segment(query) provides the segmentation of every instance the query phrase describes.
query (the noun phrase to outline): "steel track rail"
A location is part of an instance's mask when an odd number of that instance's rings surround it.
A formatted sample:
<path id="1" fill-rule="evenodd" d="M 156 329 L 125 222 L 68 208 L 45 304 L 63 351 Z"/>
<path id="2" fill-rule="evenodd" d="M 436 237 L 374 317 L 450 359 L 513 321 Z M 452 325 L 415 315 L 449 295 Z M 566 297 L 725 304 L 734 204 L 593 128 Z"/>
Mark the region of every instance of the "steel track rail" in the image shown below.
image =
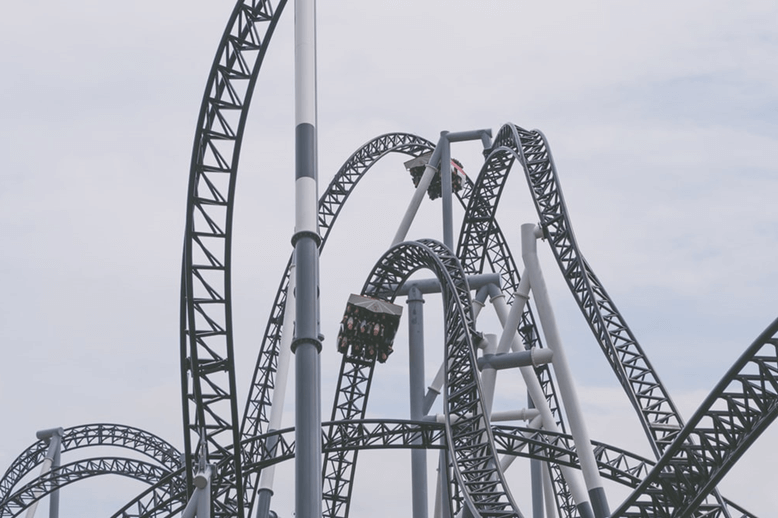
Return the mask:
<path id="1" fill-rule="evenodd" d="M 182 275 L 181 304 L 181 374 L 187 480 L 188 489 L 192 489 L 193 463 L 197 458 L 225 465 L 213 481 L 213 513 L 215 517 L 243 517 L 241 457 L 230 453 L 236 450 L 240 440 L 234 364 L 231 313 L 231 253 L 233 204 L 237 170 L 245 125 L 256 80 L 271 37 L 285 5 L 285 1 L 246 0 L 237 2 L 223 35 L 210 71 L 198 119 L 190 168 Z"/>
<path id="2" fill-rule="evenodd" d="M 708 516 L 722 516 L 720 509 L 703 504 L 704 499 L 758 437 L 778 416 L 778 318 L 755 340 L 735 363 L 716 386 L 639 487 L 613 515 L 620 517 L 687 517 L 698 510 Z"/>
<path id="3" fill-rule="evenodd" d="M 457 255 L 462 262 L 463 268 L 468 275 L 482 273 L 487 266 L 501 276 L 501 287 L 508 303 L 512 303 L 520 280 L 518 268 L 496 220 L 496 212 L 508 173 L 517 160 L 522 160 L 518 153 L 503 143 L 504 134 L 500 133 L 493 143 L 469 196 L 457 247 Z M 558 465 L 551 464 L 549 468 L 559 511 L 567 518 L 577 517 L 578 511 L 569 489 Z M 565 431 L 566 427 L 557 396 L 551 371 L 546 365 L 535 369 L 535 371 L 549 407 L 561 430 Z M 517 330 L 526 348 L 543 347 L 530 306 L 526 305 Z"/>
<path id="4" fill-rule="evenodd" d="M 340 168 L 321 197 L 319 203 L 319 223 L 321 240 L 320 253 L 322 252 L 332 229 L 345 203 L 358 183 L 377 161 L 386 156 L 395 153 L 410 156 L 417 156 L 432 149 L 434 145 L 425 139 L 411 134 L 401 133 L 393 133 L 376 137 L 359 148 Z M 273 303 L 255 368 L 241 426 L 241 435 L 243 439 L 261 434 L 267 431 L 272 392 L 275 386 L 275 375 L 290 273 L 291 257 L 290 257 Z M 250 503 L 249 508 L 253 506 L 258 480 L 258 473 L 245 481 L 244 501 Z M 243 450 L 244 462 L 253 462 L 258 452 L 249 448 Z"/>
<path id="5" fill-rule="evenodd" d="M 115 424 L 100 423 L 84 425 L 64 429 L 61 446 L 62 453 L 86 447 L 99 446 L 109 446 L 127 448 L 150 458 L 169 471 L 175 471 L 180 467 L 181 454 L 174 446 L 155 435 L 137 428 Z M 48 448 L 47 441 L 39 440 L 24 451 L 13 461 L 0 481 L 0 504 L 6 500 L 20 480 L 43 462 Z"/>
<path id="6" fill-rule="evenodd" d="M 394 300 L 398 289 L 410 275 L 422 268 L 429 269 L 441 282 L 444 307 L 446 347 L 446 385 L 444 405 L 446 409 L 446 437 L 457 483 L 463 490 L 465 504 L 478 516 L 522 516 L 509 492 L 495 455 L 494 443 L 480 396 L 472 338 L 475 332 L 469 291 L 464 273 L 456 256 L 443 245 L 433 240 L 423 240 L 418 242 L 405 242 L 391 249 L 377 262 L 363 288 L 362 295 L 389 301 Z M 346 420 L 364 417 L 375 360 L 367 360 L 344 354 L 332 418 Z M 357 459 L 356 455 L 329 455 L 325 456 L 323 477 L 325 488 L 323 497 L 326 517 L 347 516 Z"/>
<path id="7" fill-rule="evenodd" d="M 169 475 L 170 471 L 155 464 L 135 459 L 116 457 L 104 457 L 98 458 L 84 459 L 55 468 L 25 485 L 8 497 L 0 506 L 0 518 L 16 516 L 36 501 L 54 491 L 72 483 L 92 477 L 106 475 L 119 475 L 150 484 L 155 486 L 165 477 Z M 178 482 L 180 493 L 184 488 L 184 482 L 180 478 Z"/>
<path id="8" fill-rule="evenodd" d="M 380 449 L 446 449 L 445 424 L 433 422 L 401 420 L 365 419 L 323 423 L 323 452 L 329 453 L 353 450 Z M 493 434 L 497 451 L 500 455 L 510 455 L 550 462 L 559 462 L 580 470 L 572 436 L 521 427 L 502 425 L 493 427 Z M 185 505 L 186 494 L 183 488 L 177 493 L 171 489 L 175 482 L 175 477 L 183 477 L 183 468 L 161 480 L 157 486 L 149 489 L 113 516 L 124 518 L 146 516 L 153 517 L 174 515 Z M 597 462 L 602 476 L 625 486 L 636 488 L 655 463 L 613 446 L 593 441 Z M 245 478 L 270 466 L 293 459 L 295 451 L 294 438 L 294 428 L 287 428 L 243 440 L 241 447 L 259 452 L 254 463 L 243 465 Z"/>

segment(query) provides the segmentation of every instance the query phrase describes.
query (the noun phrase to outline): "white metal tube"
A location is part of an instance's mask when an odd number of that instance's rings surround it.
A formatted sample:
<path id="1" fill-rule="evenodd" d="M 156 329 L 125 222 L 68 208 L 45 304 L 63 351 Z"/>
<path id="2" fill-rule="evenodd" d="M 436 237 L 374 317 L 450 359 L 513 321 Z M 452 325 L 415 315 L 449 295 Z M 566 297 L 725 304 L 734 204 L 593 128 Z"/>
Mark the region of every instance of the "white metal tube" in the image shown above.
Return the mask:
<path id="1" fill-rule="evenodd" d="M 43 491 L 41 490 L 36 490 L 34 493 L 36 500 L 28 508 L 26 515 L 26 518 L 33 518 L 37 509 L 37 507 L 40 501 L 40 496 Z M 43 460 L 42 467 L 40 474 L 41 477 L 48 473 L 50 471 L 53 461 L 53 457 L 51 458 L 48 457 Z"/>
<path id="2" fill-rule="evenodd" d="M 395 236 L 392 242 L 393 246 L 405 240 L 411 225 L 417 213 L 424 196 L 431 183 L 434 176 L 438 172 L 437 165 L 440 154 L 439 148 L 436 148 L 426 166 L 423 174 L 416 188 Z"/>
<path id="3" fill-rule="evenodd" d="M 500 460 L 500 465 L 503 472 L 505 472 L 512 464 L 517 457 L 513 455 L 504 455 Z M 539 429 L 542 425 L 542 416 L 536 415 L 529 424 L 527 428 Z M 523 443 L 519 448 L 519 452 L 525 448 L 527 443 Z"/>
<path id="4" fill-rule="evenodd" d="M 295 274 L 295 266 L 293 261 L 290 270 L 290 278 L 288 286 L 282 328 L 282 334 L 279 346 L 275 383 L 270 414 L 268 424 L 268 431 L 273 431 L 281 429 L 283 412 L 284 408 L 291 353 L 291 344 L 294 332 L 295 310 L 295 303 L 294 298 L 296 281 Z M 272 491 L 274 479 L 275 465 L 270 465 L 262 470 L 258 489 L 268 489 Z"/>
<path id="5" fill-rule="evenodd" d="M 484 407 L 486 412 L 487 420 L 491 421 L 491 416 L 493 405 L 497 370 L 490 366 L 485 368 L 481 372 L 481 379 L 482 397 L 484 401 Z M 487 344 L 483 352 L 484 355 L 489 354 L 495 354 L 497 349 L 497 336 L 494 334 L 485 334 Z"/>
<path id="6" fill-rule="evenodd" d="M 518 367 L 525 384 L 529 395 L 541 415 L 544 429 L 554 432 L 562 433 L 554 418 L 536 375 L 532 367 Z M 579 473 L 574 469 L 567 467 L 561 467 L 564 476 L 570 488 L 574 500 L 580 509 L 589 505 L 589 499 Z M 512 349 L 516 352 L 522 349 L 519 336 L 516 327 L 506 327 L 509 312 L 504 297 L 492 297 L 492 302 L 501 324 L 505 330 L 513 331 L 513 338 L 510 342 Z M 518 298 L 514 304 L 518 302 Z"/>
<path id="7" fill-rule="evenodd" d="M 602 480 L 599 472 L 589 436 L 573 381 L 573 377 L 557 327 L 552 306 L 537 254 L 537 239 L 539 232 L 534 224 L 525 224 L 521 226 L 522 242 L 522 256 L 530 283 L 532 292 L 547 345 L 554 353 L 553 367 L 557 378 L 559 391 L 563 401 L 578 454 L 585 482 L 591 498 L 596 518 L 604 518 L 610 516 L 605 498 Z"/>
<path id="8" fill-rule="evenodd" d="M 528 278 L 525 270 L 522 274 L 520 282 L 514 297 L 514 302 L 504 322 L 500 321 L 503 326 L 503 332 L 500 339 L 497 350 L 497 354 L 502 354 L 507 353 L 518 336 L 516 331 L 520 323 L 527 302 L 529 297 L 529 291 L 530 287 Z M 514 346 L 514 351 L 519 352 L 515 349 L 521 350 L 523 348 Z M 504 295 L 500 295 L 503 299 L 504 305 Z M 494 306 L 494 297 L 492 301 Z"/>
<path id="9" fill-rule="evenodd" d="M 195 488 L 185 508 L 182 513 L 181 518 L 194 518 L 197 513 L 198 503 L 200 499 L 200 493 L 202 490 L 198 488 Z"/>

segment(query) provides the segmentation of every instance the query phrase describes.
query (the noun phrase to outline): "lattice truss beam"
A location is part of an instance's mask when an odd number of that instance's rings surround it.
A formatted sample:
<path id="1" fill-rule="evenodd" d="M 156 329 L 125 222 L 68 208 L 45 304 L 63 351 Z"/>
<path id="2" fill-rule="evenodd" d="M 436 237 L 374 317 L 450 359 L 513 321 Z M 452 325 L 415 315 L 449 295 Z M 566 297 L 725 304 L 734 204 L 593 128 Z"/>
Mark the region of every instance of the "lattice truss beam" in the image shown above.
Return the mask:
<path id="1" fill-rule="evenodd" d="M 277 4 L 265 1 L 238 2 L 227 25 L 210 72 L 199 117 L 191 164 L 182 278 L 182 318 L 181 341 L 182 386 L 188 487 L 191 493 L 194 458 L 216 463 L 231 459 L 214 478 L 213 513 L 215 517 L 244 516 L 240 455 L 232 455 L 240 441 L 231 327 L 231 299 L 229 273 L 233 201 L 239 154 L 251 97 L 259 69 L 271 36 L 286 2 L 281 0 Z"/>
<path id="2" fill-rule="evenodd" d="M 778 320 L 775 320 L 757 339 L 733 366 L 703 403 L 657 464 L 629 499 L 615 512 L 613 516 L 636 517 L 686 517 L 699 510 L 713 516 L 722 516 L 718 510 L 704 505 L 703 500 L 747 449 L 778 415 Z"/>
<path id="3" fill-rule="evenodd" d="M 335 455 L 367 449 L 385 449 L 389 448 L 408 449 L 418 448 L 429 449 L 447 449 L 445 425 L 440 423 L 368 419 L 355 419 L 323 423 L 323 453 Z M 578 459 L 571 436 L 520 427 L 498 426 L 493 429 L 494 442 L 497 453 L 553 462 L 558 462 L 579 469 Z M 653 466 L 652 461 L 607 444 L 594 442 L 596 457 L 602 476 L 629 487 L 636 487 Z M 150 488 L 113 516 L 123 518 L 144 516 L 153 517 L 171 516 L 184 507 L 186 494 L 183 489 L 177 494 L 173 489 L 172 479 L 164 479 L 156 486 Z M 293 427 L 247 439 L 242 444 L 242 448 L 251 448 L 259 453 L 252 464 L 244 464 L 244 476 L 248 477 L 269 466 L 293 459 L 295 450 Z"/>

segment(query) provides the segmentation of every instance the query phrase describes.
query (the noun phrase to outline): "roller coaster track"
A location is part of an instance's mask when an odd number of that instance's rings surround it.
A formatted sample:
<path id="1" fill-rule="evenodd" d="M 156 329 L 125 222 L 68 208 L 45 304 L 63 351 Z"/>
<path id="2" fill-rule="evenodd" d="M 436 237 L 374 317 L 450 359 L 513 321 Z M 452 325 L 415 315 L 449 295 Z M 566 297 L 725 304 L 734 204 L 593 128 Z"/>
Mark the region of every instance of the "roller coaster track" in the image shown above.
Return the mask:
<path id="1" fill-rule="evenodd" d="M 181 374 L 187 486 L 192 491 L 193 465 L 196 459 L 224 465 L 213 481 L 213 517 L 244 517 L 240 455 L 232 455 L 240 441 L 232 335 L 230 265 L 233 206 L 237 169 L 248 111 L 259 70 L 285 3 L 281 0 L 276 4 L 261 0 L 244 0 L 236 4 L 221 40 L 210 71 L 199 115 L 192 156 L 188 193 L 181 296 Z"/>
<path id="2" fill-rule="evenodd" d="M 325 425 L 325 479 L 333 482 L 325 492 L 328 516 L 347 516 L 357 450 L 371 448 L 414 447 L 439 448 L 441 436 L 454 464 L 455 486 L 464 490 L 455 511 L 464 505 L 484 516 L 520 516 L 494 460 L 497 453 L 547 460 L 553 465 L 577 466 L 577 458 L 568 435 L 505 427 L 490 427 L 484 414 L 476 380 L 471 335 L 474 330 L 465 275 L 483 272 L 487 264 L 500 275 L 509 301 L 519 281 L 518 271 L 494 217 L 506 177 L 516 160 L 523 166 L 546 237 L 565 279 L 617 377 L 636 410 L 659 462 L 647 476 L 649 462 L 600 444 L 594 448 L 604 476 L 638 489 L 614 516 L 687 516 L 696 512 L 718 517 L 727 513 L 725 507 L 702 502 L 732 465 L 776 416 L 776 323 L 765 332 L 725 377 L 686 427 L 634 336 L 577 247 L 545 136 L 507 124 L 500 130 L 476 184 L 467 184 L 459 200 L 468 204 L 456 256 L 432 241 L 399 245 L 382 258 L 362 292 L 388 299 L 414 268 L 431 268 L 444 285 L 447 372 L 445 425 L 359 420 L 364 416 L 374 364 L 344 357 L 333 416 L 345 419 Z M 242 517 L 252 503 L 260 469 L 293 456 L 294 446 L 285 436 L 290 430 L 268 433 L 267 425 L 289 276 L 287 267 L 273 306 L 240 427 L 238 421 L 232 327 L 231 264 L 232 219 L 238 163 L 249 107 L 261 64 L 286 2 L 238 1 L 220 43 L 209 76 L 198 119 L 190 170 L 181 291 L 181 376 L 185 466 L 180 466 L 177 450 L 154 435 L 119 425 L 90 425 L 68 429 L 63 440 L 63 451 L 95 445 L 123 446 L 146 455 L 157 463 L 114 457 L 86 459 L 59 467 L 13 492 L 23 477 L 41 462 L 47 448 L 41 440 L 19 456 L 0 481 L 0 513 L 16 514 L 40 495 L 76 481 L 103 474 L 118 474 L 153 484 L 116 516 L 167 516 L 181 511 L 191 493 L 195 462 L 201 459 L 219 466 L 212 487 L 215 517 Z M 319 223 L 326 236 L 356 183 L 376 161 L 392 151 L 415 156 L 433 147 L 428 141 L 405 133 L 379 137 L 350 157 L 320 201 Z M 518 330 L 526 347 L 541 346 L 532 314 L 526 311 Z M 564 427 L 549 370 L 537 370 L 552 411 Z M 575 516 L 563 483 L 556 487 L 562 512 Z"/>
<path id="3" fill-rule="evenodd" d="M 431 270 L 441 284 L 444 312 L 446 383 L 444 404 L 446 419 L 446 438 L 457 484 L 463 491 L 465 503 L 476 516 L 495 517 L 522 516 L 507 488 L 495 451 L 491 430 L 481 398 L 475 363 L 475 350 L 472 342 L 475 332 L 469 289 L 464 273 L 456 256 L 442 244 L 431 240 L 401 243 L 388 251 L 375 266 L 363 288 L 362 295 L 392 302 L 399 288 L 411 274 L 423 268 Z M 344 354 L 333 413 L 334 418 L 346 420 L 364 417 L 375 360 L 356 358 Z M 356 457 L 327 454 L 324 463 L 324 517 L 347 516 Z"/>
<path id="4" fill-rule="evenodd" d="M 116 457 L 101 457 L 81 460 L 55 468 L 27 484 L 5 499 L 0 507 L 0 518 L 16 516 L 35 501 L 55 490 L 77 481 L 92 477 L 110 474 L 124 476 L 156 486 L 162 479 L 170 474 L 169 470 L 151 463 L 135 459 Z M 183 491 L 183 480 L 178 479 L 179 492 Z"/>
<path id="5" fill-rule="evenodd" d="M 656 456 L 660 457 L 683 425 L 677 410 L 642 349 L 613 302 L 578 249 L 569 219 L 550 150 L 544 136 L 538 131 L 528 131 L 508 123 L 499 131 L 492 148 L 493 154 L 504 149 L 506 167 L 484 168 L 476 190 L 467 211 L 460 240 L 460 246 L 473 242 L 482 244 L 465 229 L 479 227 L 494 217 L 508 172 L 516 158 L 523 167 L 543 230 L 565 280 L 622 387 L 636 411 Z M 476 246 L 474 251 L 461 253 L 462 257 L 477 258 L 479 250 Z M 720 504 L 724 506 L 724 500 L 715 492 Z M 468 218 L 475 216 L 475 221 L 469 223 Z"/>
<path id="6" fill-rule="evenodd" d="M 375 449 L 442 449 L 447 447 L 445 440 L 445 425 L 441 423 L 400 420 L 357 419 L 323 423 L 323 453 L 330 453 Z M 576 468 L 580 468 L 571 436 L 527 428 L 507 426 L 497 426 L 493 428 L 494 444 L 499 454 L 561 463 Z M 176 478 L 180 479 L 183 475 L 183 468 L 166 477 L 114 514 L 115 518 L 155 517 L 170 516 L 181 510 L 186 502 L 186 492 L 180 483 L 176 484 Z M 596 457 L 602 476 L 628 487 L 636 487 L 654 465 L 652 461 L 603 443 L 593 441 Z M 294 428 L 288 428 L 245 439 L 240 447 L 258 452 L 254 463 L 244 463 L 244 479 L 258 473 L 263 469 L 294 458 Z"/>
<path id="7" fill-rule="evenodd" d="M 335 222 L 345 203 L 358 183 L 377 161 L 393 152 L 414 157 L 433 149 L 432 143 L 420 137 L 404 133 L 393 133 L 376 137 L 358 149 L 340 168 L 319 201 L 319 223 L 321 240 L 320 253 L 322 252 Z M 275 386 L 275 375 L 277 368 L 278 348 L 281 340 L 282 326 L 291 269 L 291 256 L 275 297 L 260 349 L 244 413 L 241 429 L 241 437 L 245 439 L 267 432 L 268 411 L 271 406 L 272 391 Z M 244 481 L 245 485 L 244 501 L 253 505 L 259 474 Z M 243 449 L 244 462 L 253 463 L 258 453 L 250 448 Z"/>
<path id="8" fill-rule="evenodd" d="M 108 446 L 126 448 L 151 458 L 168 472 L 178 470 L 181 462 L 181 453 L 172 445 L 155 435 L 140 429 L 123 425 L 102 423 L 85 425 L 64 429 L 62 437 L 61 449 L 63 453 L 86 447 Z M 0 503 L 5 501 L 22 478 L 43 462 L 48 446 L 46 441 L 40 440 L 29 447 L 16 458 L 0 480 Z"/>
<path id="9" fill-rule="evenodd" d="M 635 517 L 686 517 L 699 508 L 710 516 L 720 516 L 718 510 L 700 506 L 705 498 L 746 450 L 778 415 L 778 320 L 775 320 L 752 344 L 724 376 L 677 437 L 651 472 L 641 483 L 639 487 L 614 514 L 614 516 Z"/>

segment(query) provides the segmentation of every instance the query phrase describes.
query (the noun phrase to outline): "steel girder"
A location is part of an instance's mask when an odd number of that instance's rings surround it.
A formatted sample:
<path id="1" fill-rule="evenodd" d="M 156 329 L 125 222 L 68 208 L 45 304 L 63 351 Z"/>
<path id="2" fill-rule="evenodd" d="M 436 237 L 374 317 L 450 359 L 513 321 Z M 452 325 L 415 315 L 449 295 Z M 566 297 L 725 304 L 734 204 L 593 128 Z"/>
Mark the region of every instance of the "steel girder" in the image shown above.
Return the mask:
<path id="1" fill-rule="evenodd" d="M 181 453 L 172 445 L 155 435 L 140 429 L 123 425 L 102 423 L 85 425 L 64 429 L 62 438 L 61 451 L 65 452 L 92 446 L 110 446 L 127 448 L 144 455 L 154 460 L 170 472 L 180 468 L 181 458 Z M 43 461 L 48 448 L 48 443 L 44 440 L 39 440 L 24 451 L 15 459 L 0 480 L 0 504 L 5 501 L 19 481 Z"/>
<path id="2" fill-rule="evenodd" d="M 238 162 L 249 107 L 257 76 L 271 37 L 286 1 L 279 0 L 277 4 L 261 0 L 243 0 L 236 4 L 221 40 L 208 79 L 199 115 L 192 156 L 188 193 L 181 295 L 181 374 L 187 483 L 191 492 L 194 458 L 224 466 L 213 480 L 213 516 L 218 517 L 243 517 L 241 457 L 230 452 L 236 451 L 240 440 L 232 339 L 230 275 L 233 203 Z"/>
<path id="3" fill-rule="evenodd" d="M 168 469 L 151 463 L 135 459 L 116 457 L 102 457 L 81 460 L 54 468 L 45 474 L 33 480 L 6 498 L 0 506 L 0 518 L 16 516 L 33 503 L 54 491 L 64 486 L 83 479 L 104 475 L 121 475 L 156 486 L 162 479 L 171 474 Z M 184 489 L 184 481 L 178 478 L 179 493 Z"/>
<path id="4" fill-rule="evenodd" d="M 423 268 L 430 269 L 442 285 L 446 344 L 446 385 L 444 405 L 446 409 L 446 438 L 457 484 L 463 491 L 465 503 L 476 516 L 522 516 L 508 490 L 497 460 L 490 428 L 480 396 L 480 389 L 476 372 L 473 339 L 475 332 L 469 290 L 464 273 L 456 256 L 442 244 L 432 240 L 402 243 L 387 251 L 373 269 L 360 294 L 392 302 L 399 288 L 411 274 Z M 366 408 L 375 360 L 367 360 L 349 355 L 344 355 L 333 415 L 346 420 L 364 416 Z M 357 455 L 344 453 L 325 455 L 323 479 L 325 485 L 324 496 L 326 517 L 347 516 Z"/>
<path id="5" fill-rule="evenodd" d="M 702 404 L 639 487 L 614 514 L 614 516 L 635 517 L 688 517 L 699 508 L 708 516 L 723 516 L 719 508 L 702 505 L 704 499 L 753 442 L 778 416 L 778 319 L 760 335 L 731 368 Z"/>
<path id="6" fill-rule="evenodd" d="M 496 220 L 496 212 L 508 172 L 519 157 L 517 152 L 509 147 L 505 147 L 498 135 L 483 165 L 469 196 L 457 247 L 457 255 L 462 262 L 464 271 L 469 275 L 483 273 L 487 260 L 491 269 L 499 274 L 502 282 L 502 289 L 507 301 L 511 304 L 521 279 L 513 257 Z M 550 464 L 549 468 L 559 511 L 567 518 L 577 516 L 578 510 L 558 464 Z M 562 431 L 566 428 L 549 367 L 545 365 L 534 369 L 550 409 Z M 526 348 L 543 347 L 530 306 L 526 305 L 517 330 Z"/>
<path id="7" fill-rule="evenodd" d="M 323 422 L 323 453 L 332 453 L 370 449 L 440 449 L 447 448 L 444 424 L 436 422 L 376 419 Z M 499 454 L 560 463 L 579 469 L 578 459 L 571 436 L 534 429 L 501 425 L 492 428 L 495 446 Z M 115 514 L 115 518 L 171 516 L 182 509 L 186 502 L 186 493 L 182 484 L 175 485 L 175 477 L 183 478 L 183 467 L 141 494 Z M 654 465 L 652 461 L 607 444 L 593 441 L 596 458 L 602 476 L 628 487 L 636 487 Z M 245 439 L 240 447 L 258 452 L 254 463 L 243 465 L 244 477 L 257 474 L 266 467 L 293 459 L 295 451 L 293 427 Z"/>

